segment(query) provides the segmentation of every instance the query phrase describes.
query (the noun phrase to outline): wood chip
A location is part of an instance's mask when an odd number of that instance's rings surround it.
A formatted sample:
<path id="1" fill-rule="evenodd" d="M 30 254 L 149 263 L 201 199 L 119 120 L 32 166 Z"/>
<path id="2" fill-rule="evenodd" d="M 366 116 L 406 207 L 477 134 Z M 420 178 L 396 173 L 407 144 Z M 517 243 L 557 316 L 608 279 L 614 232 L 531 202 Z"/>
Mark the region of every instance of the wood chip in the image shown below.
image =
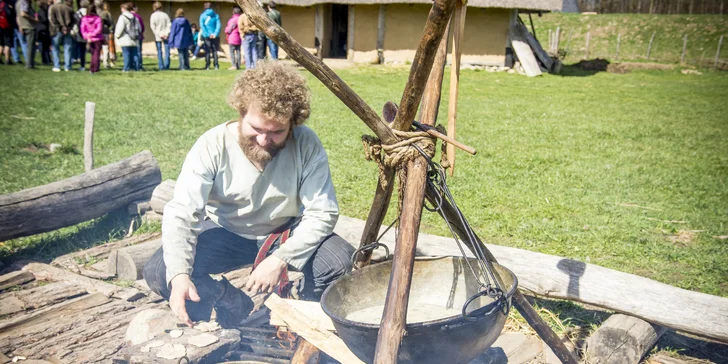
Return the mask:
<path id="1" fill-rule="evenodd" d="M 221 329 L 220 325 L 216 322 L 212 321 L 212 322 L 205 321 L 199 323 L 193 328 L 202 332 L 214 332 Z"/>
<path id="2" fill-rule="evenodd" d="M 208 346 L 219 341 L 219 338 L 215 335 L 208 333 L 204 333 L 189 338 L 188 343 L 197 347 L 200 348 Z"/>
<path id="3" fill-rule="evenodd" d="M 141 348 L 140 351 L 145 353 L 150 352 L 152 348 L 160 347 L 161 346 L 165 345 L 165 343 L 164 341 L 156 340 L 148 343 Z"/>
<path id="4" fill-rule="evenodd" d="M 169 333 L 169 335 L 173 338 L 177 338 L 181 337 L 184 333 L 184 331 L 182 330 L 171 330 Z"/>
<path id="5" fill-rule="evenodd" d="M 156 354 L 156 357 L 167 359 L 177 359 L 186 356 L 186 349 L 184 345 L 178 344 L 164 344 L 159 350 Z"/>

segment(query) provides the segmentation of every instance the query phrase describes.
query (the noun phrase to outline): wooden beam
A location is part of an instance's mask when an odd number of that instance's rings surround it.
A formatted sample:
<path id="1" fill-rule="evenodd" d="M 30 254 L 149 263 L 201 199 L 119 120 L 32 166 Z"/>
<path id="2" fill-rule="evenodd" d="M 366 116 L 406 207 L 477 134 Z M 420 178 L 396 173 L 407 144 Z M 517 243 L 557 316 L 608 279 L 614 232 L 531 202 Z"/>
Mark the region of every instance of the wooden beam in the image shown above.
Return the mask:
<path id="1" fill-rule="evenodd" d="M 358 364 L 363 362 L 353 354 L 340 338 L 331 332 L 320 330 L 316 328 L 316 323 L 286 302 L 274 293 L 265 301 L 265 305 L 274 313 L 286 322 L 289 328 L 322 351 L 326 353 L 333 358 L 343 363 L 347 363 Z"/>
<path id="2" fill-rule="evenodd" d="M 347 60 L 354 62 L 355 42 L 355 5 L 348 5 L 347 35 Z"/>
<path id="3" fill-rule="evenodd" d="M 99 217 L 113 210 L 127 206 L 130 202 L 143 199 L 149 199 L 154 188 L 161 180 L 161 173 L 155 159 L 149 151 L 144 151 L 126 159 L 65 180 L 0 196 L 0 241 L 51 231 L 63 227 L 73 225 Z"/>
<path id="4" fill-rule="evenodd" d="M 540 68 L 531 48 L 526 42 L 525 38 L 522 34 L 517 24 L 516 26 L 509 28 L 508 34 L 515 54 L 523 67 L 525 72 L 528 77 L 534 77 L 542 74 Z"/>
<path id="5" fill-rule="evenodd" d="M 253 23 L 271 39 L 275 42 L 294 60 L 300 64 L 316 77 L 375 133 L 378 138 L 387 144 L 393 144 L 399 141 L 387 124 L 383 122 L 376 112 L 368 105 L 337 75 L 319 59 L 310 54 L 283 29 L 271 20 L 258 4 L 256 0 L 236 0 Z"/>
<path id="6" fill-rule="evenodd" d="M 385 60 L 383 55 L 384 49 L 384 42 L 386 26 L 385 16 L 386 16 L 386 4 L 380 4 L 378 9 L 377 32 L 377 40 L 376 47 L 378 56 L 379 64 L 383 64 Z"/>
<path id="7" fill-rule="evenodd" d="M 319 59 L 324 59 L 323 51 L 324 53 L 324 23 L 323 14 L 324 10 L 323 8 L 324 4 L 315 4 L 314 7 L 314 15 L 315 37 L 317 54 L 316 54 Z"/>
<path id="8" fill-rule="evenodd" d="M 405 333 L 406 319 L 413 268 L 427 176 L 428 163 L 423 157 L 419 157 L 407 163 L 407 176 L 403 205 L 400 217 L 400 223 L 392 270 L 374 356 L 374 363 L 396 363 L 402 338 Z M 442 0 L 435 2 L 425 27 L 422 41 L 418 49 L 402 99 L 404 107 L 399 110 L 394 122 L 396 128 L 409 128 L 419 103 L 423 101 L 422 124 L 431 126 L 435 124 L 439 104 L 444 66 L 446 59 L 446 44 L 447 40 L 444 36 L 454 5 L 453 1 Z M 423 68 L 427 72 L 422 76 Z M 412 99 L 417 94 L 419 98 Z"/>
<path id="9" fill-rule="evenodd" d="M 0 277 L 0 291 L 29 282 L 35 279 L 31 273 L 24 271 L 20 270 L 5 274 Z"/>
<path id="10" fill-rule="evenodd" d="M 448 118 L 447 135 L 452 138 L 456 138 L 457 105 L 462 47 L 462 43 L 464 36 L 465 19 L 467 7 L 463 3 L 459 2 L 456 6 L 452 21 L 453 25 L 453 38 L 451 58 L 451 71 L 448 110 Z M 455 164 L 455 146 L 449 143 L 446 148 L 449 165 L 449 172 L 451 176 L 454 174 Z"/>
<path id="11" fill-rule="evenodd" d="M 124 288 L 95 279 L 90 278 L 73 273 L 42 263 L 29 262 L 22 267 L 23 270 L 32 273 L 37 280 L 62 281 L 76 284 L 83 287 L 90 293 L 101 293 L 108 297 L 113 297 L 130 300 L 138 299 L 140 292 L 134 288 Z"/>

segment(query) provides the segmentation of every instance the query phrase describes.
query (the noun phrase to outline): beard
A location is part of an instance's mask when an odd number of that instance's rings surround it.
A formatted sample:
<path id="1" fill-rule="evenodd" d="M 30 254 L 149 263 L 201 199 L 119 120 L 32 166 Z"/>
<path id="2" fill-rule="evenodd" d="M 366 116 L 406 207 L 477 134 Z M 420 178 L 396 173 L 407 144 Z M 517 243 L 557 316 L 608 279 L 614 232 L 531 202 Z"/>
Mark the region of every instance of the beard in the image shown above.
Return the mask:
<path id="1" fill-rule="evenodd" d="M 240 134 L 239 145 L 248 159 L 255 165 L 259 165 L 263 170 L 271 160 L 283 149 L 284 149 L 289 138 L 287 138 L 279 144 L 272 143 L 265 147 L 259 145 L 255 140 L 255 136 L 247 137 L 242 134 L 242 123 L 240 123 L 238 128 Z"/>

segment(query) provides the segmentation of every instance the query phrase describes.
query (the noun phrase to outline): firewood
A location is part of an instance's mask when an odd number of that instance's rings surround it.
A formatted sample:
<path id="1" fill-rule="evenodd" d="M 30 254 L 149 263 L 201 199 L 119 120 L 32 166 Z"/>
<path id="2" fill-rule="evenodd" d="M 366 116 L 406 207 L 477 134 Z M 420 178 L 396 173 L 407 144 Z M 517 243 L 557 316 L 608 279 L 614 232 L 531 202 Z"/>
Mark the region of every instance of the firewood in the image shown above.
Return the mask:
<path id="1" fill-rule="evenodd" d="M 106 272 L 110 274 L 114 274 L 120 279 L 136 281 L 143 278 L 143 270 L 145 265 L 156 251 L 161 247 L 162 243 L 161 239 L 156 239 L 144 243 L 123 248 L 112 251 L 109 255 L 106 267 Z"/>
<path id="2" fill-rule="evenodd" d="M 31 281 L 35 279 L 31 273 L 19 270 L 0 276 L 0 291 L 4 290 L 8 288 L 23 284 Z"/>
<path id="3" fill-rule="evenodd" d="M 662 334 L 666 332 L 666 328 L 651 324 L 639 318 L 620 314 L 616 314 L 609 317 L 587 340 L 587 358 L 594 359 L 603 364 L 638 364 L 640 360 L 655 344 Z"/>
<path id="4" fill-rule="evenodd" d="M 166 203 L 170 201 L 173 197 L 174 193 L 175 181 L 169 179 L 164 181 L 154 188 L 150 202 L 151 209 L 155 212 L 159 214 L 163 214 Z"/>

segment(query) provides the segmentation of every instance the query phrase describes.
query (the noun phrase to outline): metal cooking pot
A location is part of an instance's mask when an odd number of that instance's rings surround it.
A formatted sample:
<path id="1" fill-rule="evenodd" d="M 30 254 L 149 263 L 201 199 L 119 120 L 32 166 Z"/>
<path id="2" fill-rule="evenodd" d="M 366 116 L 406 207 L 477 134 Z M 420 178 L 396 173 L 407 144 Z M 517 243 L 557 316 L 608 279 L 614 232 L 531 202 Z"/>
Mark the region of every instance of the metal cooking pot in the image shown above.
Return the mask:
<path id="1" fill-rule="evenodd" d="M 464 258 L 458 257 L 416 259 L 410 293 L 408 313 L 418 306 L 436 306 L 453 309 L 451 316 L 423 322 L 411 322 L 409 316 L 405 334 L 399 352 L 398 363 L 468 363 L 484 352 L 499 336 L 504 326 L 511 298 L 517 287 L 517 278 L 510 270 L 497 264 L 493 264 L 495 272 L 500 278 L 506 300 L 495 300 L 486 295 L 475 298 L 465 310 L 469 319 L 464 318 L 461 313 L 463 304 L 482 290 Z M 342 277 L 327 288 L 323 294 L 321 301 L 322 308 L 332 320 L 338 334 L 355 355 L 368 364 L 373 361 L 379 325 L 348 320 L 347 315 L 364 309 L 384 305 L 392 266 L 391 260 L 357 270 Z M 481 273 L 476 259 L 467 257 L 477 274 Z"/>

